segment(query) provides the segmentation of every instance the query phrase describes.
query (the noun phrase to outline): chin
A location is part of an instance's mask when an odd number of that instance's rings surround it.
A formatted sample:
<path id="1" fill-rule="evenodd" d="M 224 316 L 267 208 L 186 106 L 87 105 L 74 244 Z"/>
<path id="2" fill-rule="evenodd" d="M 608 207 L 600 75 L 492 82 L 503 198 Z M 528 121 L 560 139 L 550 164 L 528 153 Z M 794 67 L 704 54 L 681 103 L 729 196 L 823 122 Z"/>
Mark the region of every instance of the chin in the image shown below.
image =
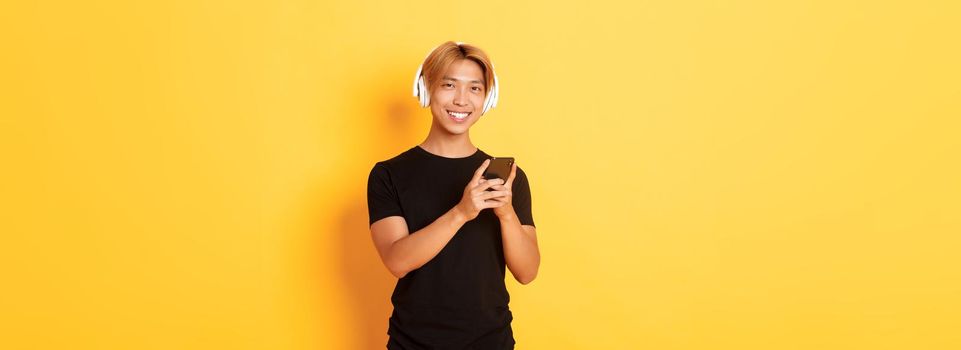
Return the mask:
<path id="1" fill-rule="evenodd" d="M 453 126 L 445 125 L 444 128 L 449 134 L 458 135 L 464 134 L 468 132 L 470 127 L 469 125 L 463 126 Z"/>

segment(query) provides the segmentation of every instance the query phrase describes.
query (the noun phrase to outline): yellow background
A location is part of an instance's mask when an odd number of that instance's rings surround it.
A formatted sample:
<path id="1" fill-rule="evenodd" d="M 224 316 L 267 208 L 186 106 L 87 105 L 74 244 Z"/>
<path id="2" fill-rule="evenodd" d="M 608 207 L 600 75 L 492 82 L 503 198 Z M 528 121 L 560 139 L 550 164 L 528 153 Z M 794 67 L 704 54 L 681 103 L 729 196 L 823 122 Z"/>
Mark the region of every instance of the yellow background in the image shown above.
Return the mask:
<path id="1" fill-rule="evenodd" d="M 423 141 L 431 119 L 410 94 L 414 71 L 429 49 L 448 39 L 478 44 L 491 55 L 502 85 L 500 105 L 473 126 L 472 141 L 491 155 L 515 156 L 530 178 L 542 257 L 539 278 L 525 287 L 508 277 L 517 349 L 961 349 L 961 168 L 960 10 L 952 1 L 712 1 L 592 2 L 590 7 L 555 2 L 167 1 L 17 1 L 0 4 L 0 177 L 0 279 L 0 349 L 383 349 L 394 280 L 379 261 L 368 236 L 365 183 L 371 166 Z"/>

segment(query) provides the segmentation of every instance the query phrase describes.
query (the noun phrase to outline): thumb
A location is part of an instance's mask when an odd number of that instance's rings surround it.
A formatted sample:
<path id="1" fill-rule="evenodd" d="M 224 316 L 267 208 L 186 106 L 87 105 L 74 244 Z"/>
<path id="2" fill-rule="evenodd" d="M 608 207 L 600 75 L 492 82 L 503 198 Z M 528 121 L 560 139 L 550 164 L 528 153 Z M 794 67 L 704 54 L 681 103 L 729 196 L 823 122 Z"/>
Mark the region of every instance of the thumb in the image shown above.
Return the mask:
<path id="1" fill-rule="evenodd" d="M 486 159 L 481 165 L 475 172 L 473 177 L 471 181 L 471 186 L 474 186 L 478 184 L 484 172 L 487 168 L 490 162 L 490 159 Z"/>

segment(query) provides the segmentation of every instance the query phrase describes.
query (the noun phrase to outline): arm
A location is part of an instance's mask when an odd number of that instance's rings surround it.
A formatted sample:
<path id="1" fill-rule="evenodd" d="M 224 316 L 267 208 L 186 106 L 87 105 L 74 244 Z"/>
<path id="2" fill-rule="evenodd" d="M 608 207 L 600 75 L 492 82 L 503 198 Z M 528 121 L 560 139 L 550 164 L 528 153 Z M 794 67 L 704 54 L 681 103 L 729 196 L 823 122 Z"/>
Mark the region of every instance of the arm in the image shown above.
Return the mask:
<path id="1" fill-rule="evenodd" d="M 466 222 L 466 216 L 454 207 L 427 226 L 409 235 L 406 220 L 399 216 L 392 216 L 376 221 L 370 228 L 375 246 L 383 262 L 390 272 L 398 278 L 402 278 L 409 272 L 422 266 L 435 257 Z"/>
<path id="2" fill-rule="evenodd" d="M 506 204 L 493 210 L 499 219 L 502 233 L 502 241 L 506 264 L 516 280 L 525 285 L 533 281 L 539 271 L 540 257 L 536 234 L 536 228 L 531 225 L 523 225 L 518 217 L 513 205 L 513 191 L 514 181 L 517 174 L 517 164 L 514 163 L 511 173 L 504 185 L 491 186 L 496 190 L 507 190 L 507 195 L 496 199 Z M 522 186 L 526 186 L 526 177 Z M 529 206 L 528 202 L 525 206 Z"/>
<path id="3" fill-rule="evenodd" d="M 516 280 L 525 285 L 533 281 L 537 274 L 539 268 L 540 260 L 539 249 L 537 244 L 536 231 L 535 227 L 530 225 L 521 225 L 512 207 L 508 214 L 499 217 L 501 226 L 503 247 L 507 266 Z"/>
<path id="4" fill-rule="evenodd" d="M 492 198 L 506 195 L 507 191 L 485 191 L 490 187 L 504 183 L 502 179 L 481 180 L 482 173 L 489 163 L 488 159 L 476 171 L 470 182 L 465 188 L 461 201 L 429 225 L 411 234 L 408 231 L 406 220 L 400 216 L 391 216 L 378 220 L 371 225 L 371 234 L 376 248 L 384 264 L 392 274 L 402 279 L 409 272 L 421 267 L 436 256 L 465 223 L 476 218 L 483 209 L 500 207 L 505 204 Z"/>

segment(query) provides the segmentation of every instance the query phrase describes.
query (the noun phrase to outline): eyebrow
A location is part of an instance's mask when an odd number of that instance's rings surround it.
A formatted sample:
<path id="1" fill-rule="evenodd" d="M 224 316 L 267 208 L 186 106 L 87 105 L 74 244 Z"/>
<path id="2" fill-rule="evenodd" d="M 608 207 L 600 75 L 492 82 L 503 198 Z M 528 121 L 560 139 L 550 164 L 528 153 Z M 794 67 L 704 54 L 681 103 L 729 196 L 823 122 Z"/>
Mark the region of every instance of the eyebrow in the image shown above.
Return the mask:
<path id="1" fill-rule="evenodd" d="M 445 76 L 441 79 L 443 80 L 447 80 L 462 81 L 462 82 L 465 80 L 455 79 L 454 78 L 447 76 Z M 471 80 L 470 83 L 482 84 L 484 82 L 476 80 Z"/>

